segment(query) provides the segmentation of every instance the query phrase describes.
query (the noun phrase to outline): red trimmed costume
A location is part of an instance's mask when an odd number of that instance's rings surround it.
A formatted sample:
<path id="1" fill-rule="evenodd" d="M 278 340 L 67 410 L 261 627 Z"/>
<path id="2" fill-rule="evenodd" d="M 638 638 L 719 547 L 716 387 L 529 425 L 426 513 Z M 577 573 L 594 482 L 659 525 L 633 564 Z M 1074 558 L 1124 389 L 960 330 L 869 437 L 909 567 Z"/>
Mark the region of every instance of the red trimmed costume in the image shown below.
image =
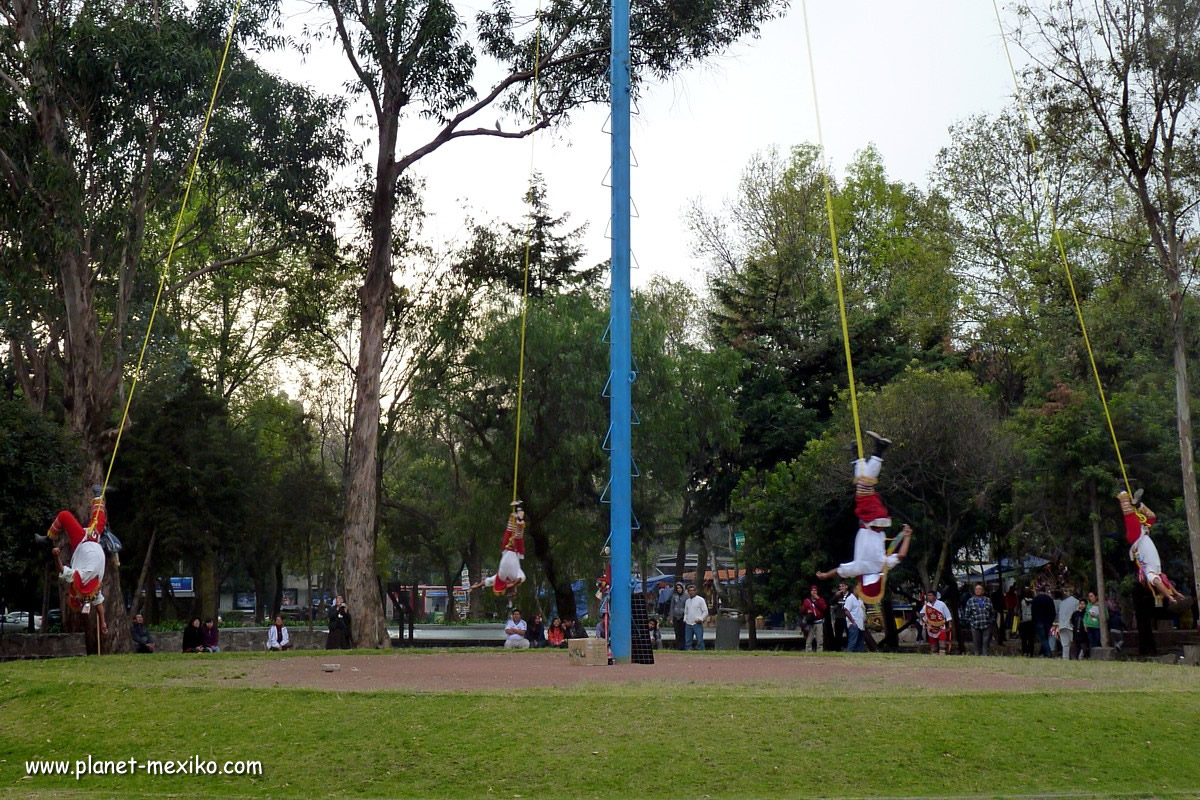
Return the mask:
<path id="1" fill-rule="evenodd" d="M 525 550 L 524 537 L 524 513 L 518 503 L 509 518 L 502 538 L 501 556 L 497 573 L 485 579 L 481 585 L 492 589 L 496 595 L 502 595 L 520 585 L 525 579 L 525 575 L 519 564 L 524 557 Z"/>
<path id="2" fill-rule="evenodd" d="M 1162 570 L 1160 557 L 1155 544 L 1148 533 L 1157 520 L 1156 515 L 1144 503 L 1140 503 L 1136 509 L 1133 504 L 1136 499 L 1131 499 L 1127 492 L 1122 491 L 1118 495 L 1123 514 L 1127 542 L 1130 546 L 1130 557 L 1138 566 L 1138 579 L 1156 596 L 1171 601 L 1185 600 Z"/>
<path id="3" fill-rule="evenodd" d="M 872 456 L 869 460 L 857 459 L 855 463 L 855 512 L 860 524 L 855 541 L 854 560 L 839 565 L 835 570 L 841 578 L 861 577 L 858 595 L 867 603 L 878 603 L 882 592 L 882 574 L 885 568 L 892 568 L 899 564 L 901 557 L 887 554 L 885 529 L 891 525 L 889 513 L 875 489 L 883 462 L 879 456 Z"/>
<path id="4" fill-rule="evenodd" d="M 103 498 L 95 498 L 92 502 L 91 518 L 86 529 L 82 527 L 73 514 L 65 510 L 58 514 L 46 534 L 52 541 L 65 532 L 71 549 L 69 565 L 63 566 L 56 550 L 56 555 L 60 568 L 60 580 L 68 585 L 68 603 L 74 611 L 83 611 L 90 604 L 103 605 L 104 599 L 101 590 L 106 564 L 106 555 L 100 543 L 100 534 L 107 528 L 106 511 Z"/>
<path id="5" fill-rule="evenodd" d="M 932 603 L 927 600 L 919 614 L 924 623 L 929 646 L 931 654 L 947 654 L 951 637 L 951 630 L 949 624 L 951 620 L 951 614 L 947 606 L 939 599 L 935 599 Z"/>

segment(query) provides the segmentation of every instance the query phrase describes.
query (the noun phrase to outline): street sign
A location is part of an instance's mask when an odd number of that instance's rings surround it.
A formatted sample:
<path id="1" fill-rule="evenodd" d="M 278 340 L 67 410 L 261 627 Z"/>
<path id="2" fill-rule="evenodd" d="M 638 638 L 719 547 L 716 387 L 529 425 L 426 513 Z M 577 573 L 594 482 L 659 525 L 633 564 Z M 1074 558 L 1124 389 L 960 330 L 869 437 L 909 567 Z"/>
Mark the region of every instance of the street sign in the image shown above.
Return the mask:
<path id="1" fill-rule="evenodd" d="M 735 551 L 740 552 L 744 549 L 745 540 L 745 536 L 744 532 L 738 531 L 734 533 Z"/>

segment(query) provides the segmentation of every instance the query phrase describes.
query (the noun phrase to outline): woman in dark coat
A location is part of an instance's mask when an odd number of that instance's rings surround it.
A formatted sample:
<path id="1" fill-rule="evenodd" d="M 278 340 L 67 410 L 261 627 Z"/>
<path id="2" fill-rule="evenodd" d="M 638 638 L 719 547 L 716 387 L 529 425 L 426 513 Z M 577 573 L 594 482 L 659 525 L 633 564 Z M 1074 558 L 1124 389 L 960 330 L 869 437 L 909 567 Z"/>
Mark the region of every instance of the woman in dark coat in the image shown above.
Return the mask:
<path id="1" fill-rule="evenodd" d="M 204 647 L 203 632 L 201 626 L 201 622 L 199 617 L 193 617 L 186 628 L 184 627 L 182 641 L 182 652 L 186 653 L 193 652 L 197 653 L 204 652 Z"/>
<path id="2" fill-rule="evenodd" d="M 326 644 L 326 650 L 339 649 L 351 649 L 351 618 L 342 596 L 337 596 L 329 614 L 329 629 Z"/>

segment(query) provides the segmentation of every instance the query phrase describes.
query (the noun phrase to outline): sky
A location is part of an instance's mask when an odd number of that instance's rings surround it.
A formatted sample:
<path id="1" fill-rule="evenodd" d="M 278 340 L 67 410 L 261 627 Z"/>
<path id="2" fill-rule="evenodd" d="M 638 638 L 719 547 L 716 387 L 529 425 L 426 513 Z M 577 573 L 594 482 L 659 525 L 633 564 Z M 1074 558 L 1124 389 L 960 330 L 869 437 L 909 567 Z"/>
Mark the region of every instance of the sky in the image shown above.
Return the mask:
<path id="1" fill-rule="evenodd" d="M 823 134 L 830 160 L 836 171 L 868 144 L 875 144 L 891 177 L 924 187 L 938 150 L 949 142 L 947 127 L 974 114 L 996 112 L 1009 102 L 1013 87 L 992 5 L 988 0 L 813 0 L 808 9 Z M 765 24 L 758 39 L 741 41 L 722 56 L 645 90 L 632 125 L 632 146 L 637 164 L 632 173 L 632 196 L 638 215 L 632 224 L 635 287 L 657 273 L 703 287 L 705 263 L 693 255 L 684 210 L 697 199 L 712 211 L 734 196 L 741 171 L 754 152 L 818 140 L 801 4 L 796 0 L 784 18 Z M 518 221 L 532 162 L 545 179 L 553 213 L 570 212 L 572 225 L 586 224 L 586 264 L 608 258 L 609 190 L 602 185 L 608 166 L 607 107 L 573 115 L 569 125 L 529 141 L 472 137 L 452 142 L 417 164 L 416 171 L 424 179 L 425 237 L 440 249 L 464 242 L 466 219 Z M 306 59 L 290 52 L 263 55 L 264 66 L 327 93 L 342 94 L 351 71 L 335 41 L 317 42 Z M 301 0 L 285 2 L 289 31 L 324 21 L 323 10 Z M 426 130 L 402 124 L 401 148 L 423 144 Z M 353 126 L 352 118 L 369 110 L 363 105 L 349 111 L 347 123 L 360 140 L 370 134 L 369 128 Z M 480 2 L 459 3 L 463 17 L 472 20 Z M 485 126 L 496 121 L 494 113 L 479 120 Z"/>

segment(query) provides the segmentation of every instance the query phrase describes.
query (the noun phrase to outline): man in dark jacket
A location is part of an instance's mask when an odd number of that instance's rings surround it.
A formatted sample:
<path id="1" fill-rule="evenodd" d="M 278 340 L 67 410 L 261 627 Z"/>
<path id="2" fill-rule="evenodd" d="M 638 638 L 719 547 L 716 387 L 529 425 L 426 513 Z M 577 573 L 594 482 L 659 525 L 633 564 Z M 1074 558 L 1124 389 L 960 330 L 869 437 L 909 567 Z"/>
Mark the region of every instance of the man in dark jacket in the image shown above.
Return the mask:
<path id="1" fill-rule="evenodd" d="M 150 653 L 155 652 L 156 644 L 144 621 L 143 615 L 137 614 L 131 627 L 131 635 L 136 648 L 136 652 L 141 653 Z"/>
<path id="2" fill-rule="evenodd" d="M 671 601 L 667 610 L 667 614 L 671 619 L 671 627 L 675 629 L 675 650 L 683 650 L 683 615 L 687 608 L 687 594 L 683 590 L 683 584 L 678 582 L 675 586 L 675 591 L 671 593 Z"/>
<path id="3" fill-rule="evenodd" d="M 1053 599 L 1047 591 L 1044 585 L 1038 585 L 1037 593 L 1032 602 L 1032 620 L 1041 649 L 1041 656 L 1049 658 L 1053 655 L 1050 643 L 1049 632 L 1057 617 L 1057 613 Z"/>

